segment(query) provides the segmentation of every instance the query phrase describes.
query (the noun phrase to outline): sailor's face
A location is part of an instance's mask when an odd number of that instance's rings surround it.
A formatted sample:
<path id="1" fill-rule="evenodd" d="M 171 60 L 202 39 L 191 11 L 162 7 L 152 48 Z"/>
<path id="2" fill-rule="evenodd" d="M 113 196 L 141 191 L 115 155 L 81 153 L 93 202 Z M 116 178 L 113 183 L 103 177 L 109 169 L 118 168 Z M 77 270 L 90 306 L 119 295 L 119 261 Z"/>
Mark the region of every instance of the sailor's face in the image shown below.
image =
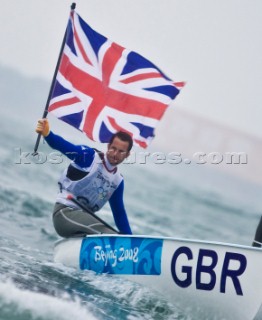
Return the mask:
<path id="1" fill-rule="evenodd" d="M 108 145 L 108 149 L 106 155 L 107 153 L 107 158 L 110 164 L 115 166 L 116 165 L 117 165 L 124 161 L 124 159 L 128 157 L 130 153 L 128 150 L 129 144 L 127 141 L 123 141 L 117 137 L 115 137 L 111 144 Z"/>

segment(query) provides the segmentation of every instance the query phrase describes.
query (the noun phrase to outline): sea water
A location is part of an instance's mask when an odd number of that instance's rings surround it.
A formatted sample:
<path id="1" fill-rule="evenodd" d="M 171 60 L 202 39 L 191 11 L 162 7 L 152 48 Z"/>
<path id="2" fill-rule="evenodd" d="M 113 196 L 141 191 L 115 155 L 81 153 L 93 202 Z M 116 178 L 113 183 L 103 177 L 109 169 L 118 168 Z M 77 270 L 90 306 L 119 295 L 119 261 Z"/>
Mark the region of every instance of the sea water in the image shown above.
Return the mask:
<path id="1" fill-rule="evenodd" d="M 34 123 L 25 122 L 22 115 L 13 118 L 12 113 L 2 113 L 0 132 L 1 139 L 0 152 L 1 179 L 0 186 L 0 320 L 26 320 L 117 319 L 181 319 L 195 319 L 193 314 L 177 308 L 156 292 L 121 278 L 116 278 L 109 275 L 97 275 L 92 272 L 81 272 L 53 262 L 53 245 L 59 239 L 52 226 L 51 215 L 57 191 L 57 180 L 66 163 L 65 158 L 61 163 L 40 159 L 36 160 L 27 153 L 32 152 L 36 136 L 34 132 Z M 149 161 L 145 163 L 121 164 L 121 170 L 125 179 L 125 203 L 132 229 L 135 234 L 173 237 L 226 242 L 247 245 L 252 243 L 255 230 L 261 214 L 261 190 L 256 185 L 225 174 L 212 168 L 207 168 L 198 166 L 166 164 L 159 165 Z M 99 213 L 102 218 L 113 224 L 113 220 L 108 205 Z M 46 144 L 40 143 L 39 150 L 47 155 L 51 151 Z M 209 320 L 216 316 L 210 314 Z"/>

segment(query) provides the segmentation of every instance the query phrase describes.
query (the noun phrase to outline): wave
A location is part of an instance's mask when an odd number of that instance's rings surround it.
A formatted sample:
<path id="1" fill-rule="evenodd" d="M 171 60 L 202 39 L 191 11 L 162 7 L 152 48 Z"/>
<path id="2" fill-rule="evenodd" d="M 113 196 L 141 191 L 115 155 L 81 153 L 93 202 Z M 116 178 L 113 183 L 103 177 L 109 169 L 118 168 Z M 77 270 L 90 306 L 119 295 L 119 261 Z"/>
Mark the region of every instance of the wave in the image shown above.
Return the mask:
<path id="1" fill-rule="evenodd" d="M 66 294 L 60 297 L 51 296 L 41 293 L 24 290 L 17 287 L 10 280 L 5 282 L 0 282 L 0 319 L 32 320 L 61 320 L 84 319 L 95 320 L 97 319 L 86 306 L 82 306 L 80 300 L 75 298 L 73 301 L 72 297 Z"/>

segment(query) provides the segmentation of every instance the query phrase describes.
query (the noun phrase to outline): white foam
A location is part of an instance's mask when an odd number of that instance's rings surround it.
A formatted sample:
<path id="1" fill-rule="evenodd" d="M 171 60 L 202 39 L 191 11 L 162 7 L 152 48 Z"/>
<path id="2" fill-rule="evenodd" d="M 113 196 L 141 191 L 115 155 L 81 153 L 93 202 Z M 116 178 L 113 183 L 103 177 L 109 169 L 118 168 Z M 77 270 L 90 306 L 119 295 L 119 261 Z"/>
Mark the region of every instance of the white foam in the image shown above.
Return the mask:
<path id="1" fill-rule="evenodd" d="M 1 299 L 0 306 L 1 307 L 6 304 L 15 304 L 22 313 L 26 310 L 31 312 L 36 318 L 39 317 L 43 318 L 65 320 L 80 319 L 97 320 L 86 307 L 81 306 L 80 301 L 71 299 L 68 294 L 61 297 L 56 297 L 17 288 L 12 282 L 8 281 L 6 282 L 0 282 L 0 295 Z"/>

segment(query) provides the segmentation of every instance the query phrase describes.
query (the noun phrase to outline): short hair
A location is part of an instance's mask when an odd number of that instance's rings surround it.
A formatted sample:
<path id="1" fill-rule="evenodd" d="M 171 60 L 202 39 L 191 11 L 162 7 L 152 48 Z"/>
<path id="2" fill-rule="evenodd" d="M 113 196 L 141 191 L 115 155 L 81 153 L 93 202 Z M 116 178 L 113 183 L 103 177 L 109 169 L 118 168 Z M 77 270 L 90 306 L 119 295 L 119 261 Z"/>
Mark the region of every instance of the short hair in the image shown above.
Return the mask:
<path id="1" fill-rule="evenodd" d="M 123 131 L 119 131 L 117 132 L 111 136 L 111 138 L 109 142 L 109 144 L 112 144 L 114 139 L 116 138 L 116 137 L 125 142 L 128 142 L 129 144 L 128 148 L 128 152 L 132 149 L 133 145 L 133 140 L 131 136 L 127 133 Z"/>

